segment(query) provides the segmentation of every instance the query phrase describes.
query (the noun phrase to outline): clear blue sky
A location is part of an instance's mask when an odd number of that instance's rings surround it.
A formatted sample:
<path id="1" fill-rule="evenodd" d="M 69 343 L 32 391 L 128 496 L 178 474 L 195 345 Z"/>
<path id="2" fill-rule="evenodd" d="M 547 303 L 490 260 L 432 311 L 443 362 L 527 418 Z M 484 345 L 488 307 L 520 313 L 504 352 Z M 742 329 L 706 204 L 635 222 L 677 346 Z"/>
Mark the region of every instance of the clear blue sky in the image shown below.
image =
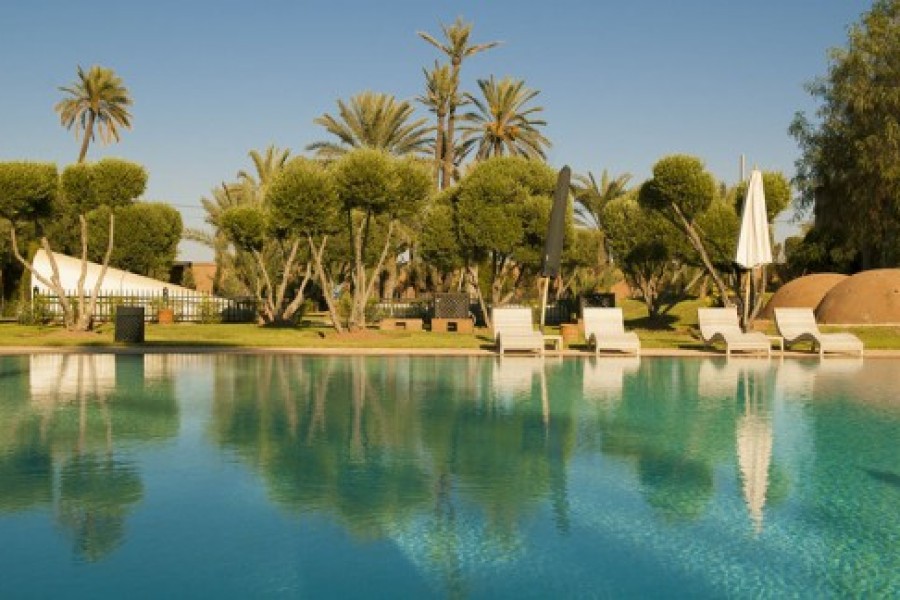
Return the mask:
<path id="1" fill-rule="evenodd" d="M 698 155 L 718 178 L 732 184 L 739 178 L 739 156 L 746 154 L 748 166 L 782 170 L 791 178 L 798 148 L 786 131 L 795 111 L 816 109 L 803 84 L 826 72 L 828 48 L 845 45 L 847 27 L 872 5 L 870 0 L 758 0 L 750 3 L 721 0 L 543 0 L 442 2 L 431 0 L 230 1 L 66 2 L 5 2 L 0 10 L 0 160 L 55 160 L 61 167 L 75 160 L 79 148 L 72 133 L 61 127 L 52 106 L 62 97 L 57 88 L 75 81 L 77 65 L 113 67 L 134 96 L 133 130 L 124 132 L 121 144 L 91 147 L 89 160 L 114 155 L 146 165 L 151 177 L 145 199 L 170 202 L 181 210 L 187 226 L 203 226 L 199 201 L 213 187 L 250 167 L 247 151 L 275 144 L 301 154 L 306 144 L 326 136 L 312 119 L 335 108 L 335 101 L 368 89 L 410 100 L 422 92 L 422 70 L 440 56 L 417 36 L 417 30 L 440 34 L 439 23 L 451 23 L 458 15 L 474 23 L 473 42 L 500 40 L 503 46 L 469 59 L 463 66 L 463 89 L 474 91 L 478 77 L 513 75 L 539 91 L 552 147 L 548 161 L 555 167 L 569 164 L 576 172 L 632 173 L 635 183 L 645 179 L 658 158 L 675 152 Z M 182 244 L 183 259 L 208 260 L 212 254 L 197 246 Z"/>

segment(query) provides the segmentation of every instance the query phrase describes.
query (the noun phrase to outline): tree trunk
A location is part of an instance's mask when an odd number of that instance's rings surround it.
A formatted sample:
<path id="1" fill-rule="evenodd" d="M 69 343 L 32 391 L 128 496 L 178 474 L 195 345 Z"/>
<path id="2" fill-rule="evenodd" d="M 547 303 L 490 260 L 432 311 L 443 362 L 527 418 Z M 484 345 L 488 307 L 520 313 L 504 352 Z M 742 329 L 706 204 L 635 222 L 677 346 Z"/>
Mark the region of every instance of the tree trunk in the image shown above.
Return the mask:
<path id="1" fill-rule="evenodd" d="M 111 210 L 110 214 L 108 239 L 107 248 L 105 252 L 101 269 L 96 281 L 92 290 L 89 307 L 86 313 L 86 318 L 79 324 L 83 327 L 86 327 L 85 331 L 93 327 L 93 317 L 95 313 L 97 300 L 102 283 L 106 275 L 114 246 L 114 214 Z M 84 217 L 80 215 L 80 218 L 85 224 Z M 82 228 L 86 233 L 86 225 Z"/>
<path id="2" fill-rule="evenodd" d="M 10 227 L 11 245 L 13 253 L 18 262 L 23 265 L 34 278 L 54 292 L 58 297 L 63 314 L 63 319 L 65 327 L 70 330 L 74 327 L 74 317 L 72 307 L 62 288 L 60 280 L 58 267 L 52 254 L 49 243 L 46 237 L 41 237 L 41 245 L 47 255 L 51 266 L 52 274 L 49 280 L 35 270 L 32 263 L 30 263 L 24 259 L 18 249 L 16 232 L 14 223 L 10 223 Z"/>
<path id="3" fill-rule="evenodd" d="M 343 333 L 343 327 L 341 324 L 337 309 L 332 295 L 333 283 L 324 270 L 323 261 L 324 252 L 327 241 L 327 236 L 323 237 L 321 246 L 317 249 L 313 241 L 312 236 L 308 236 L 308 241 L 313 258 L 316 270 L 326 303 L 327 308 L 332 321 L 333 325 L 338 333 Z"/>
<path id="4" fill-rule="evenodd" d="M 456 106 L 451 104 L 447 117 L 447 128 L 444 137 L 444 141 L 441 190 L 447 189 L 452 184 L 452 176 L 455 163 L 455 144 L 454 139 L 455 131 L 455 120 Z"/>
<path id="5" fill-rule="evenodd" d="M 713 281 L 719 292 L 723 306 L 728 307 L 733 306 L 728 290 L 716 269 L 712 264 L 704 245 L 700 237 L 692 223 L 687 220 L 678 206 L 673 203 L 672 206 L 680 222 L 681 228 L 687 234 L 691 244 L 700 256 L 705 269 Z"/>
<path id="6" fill-rule="evenodd" d="M 444 122 L 447 116 L 442 112 L 437 112 L 436 136 L 435 141 L 434 170 L 433 175 L 434 179 L 435 189 L 444 189 L 442 183 L 443 159 L 445 150 L 444 145 L 445 145 Z"/>
<path id="7" fill-rule="evenodd" d="M 474 289 L 476 297 L 487 327 L 492 329 L 492 322 L 483 297 L 478 280 L 478 276 L 477 271 L 470 265 L 465 266 L 465 272 L 470 279 L 470 284 Z"/>
<path id="8" fill-rule="evenodd" d="M 95 119 L 95 114 L 93 110 L 89 114 L 88 122 L 84 131 L 84 137 L 77 162 L 80 164 L 84 162 L 87 152 L 89 144 L 93 134 L 93 130 Z"/>

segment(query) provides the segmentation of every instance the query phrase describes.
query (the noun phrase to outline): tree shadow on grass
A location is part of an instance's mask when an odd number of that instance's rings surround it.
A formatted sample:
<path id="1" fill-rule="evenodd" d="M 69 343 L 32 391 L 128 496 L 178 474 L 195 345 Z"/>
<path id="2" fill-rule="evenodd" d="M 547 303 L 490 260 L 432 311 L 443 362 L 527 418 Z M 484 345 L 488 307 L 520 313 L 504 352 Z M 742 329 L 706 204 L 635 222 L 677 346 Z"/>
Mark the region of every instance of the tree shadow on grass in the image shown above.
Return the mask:
<path id="1" fill-rule="evenodd" d="M 626 328 L 635 328 L 656 331 L 675 331 L 674 324 L 677 320 L 676 316 L 669 314 L 665 314 L 654 317 L 650 316 L 626 320 Z"/>

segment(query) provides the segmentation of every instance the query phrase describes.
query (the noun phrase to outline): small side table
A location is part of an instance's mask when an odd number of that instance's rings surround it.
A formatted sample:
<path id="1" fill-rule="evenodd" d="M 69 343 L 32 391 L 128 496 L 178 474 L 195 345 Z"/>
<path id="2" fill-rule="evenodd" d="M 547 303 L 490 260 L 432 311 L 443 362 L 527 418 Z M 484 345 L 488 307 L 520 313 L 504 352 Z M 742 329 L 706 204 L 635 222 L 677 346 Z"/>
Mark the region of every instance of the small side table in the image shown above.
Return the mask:
<path id="1" fill-rule="evenodd" d="M 768 338 L 771 342 L 775 342 L 778 344 L 780 353 L 783 354 L 784 352 L 784 338 L 779 335 L 769 335 Z"/>
<path id="2" fill-rule="evenodd" d="M 558 351 L 562 349 L 563 345 L 563 339 L 561 335 L 543 335 L 544 345 L 551 344 L 553 350 Z"/>

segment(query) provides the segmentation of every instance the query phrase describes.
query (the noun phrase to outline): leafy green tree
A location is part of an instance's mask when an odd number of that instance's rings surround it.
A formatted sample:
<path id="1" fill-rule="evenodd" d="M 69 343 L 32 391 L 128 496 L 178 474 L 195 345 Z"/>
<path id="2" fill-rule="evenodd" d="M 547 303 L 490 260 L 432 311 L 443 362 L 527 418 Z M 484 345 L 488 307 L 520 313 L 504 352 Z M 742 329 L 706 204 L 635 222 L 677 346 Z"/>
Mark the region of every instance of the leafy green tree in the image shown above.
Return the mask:
<path id="1" fill-rule="evenodd" d="M 480 163 L 451 191 L 458 248 L 466 266 L 466 271 L 482 306 L 483 313 L 487 315 L 476 266 L 486 262 L 492 302 L 496 305 L 509 300 L 527 278 L 539 270 L 556 180 L 556 172 L 544 163 L 519 157 L 495 157 Z M 568 218 L 567 238 L 571 240 L 571 218 Z M 504 294 L 505 287 L 512 288 Z"/>
<path id="2" fill-rule="evenodd" d="M 160 202 L 138 202 L 115 210 L 118 236 L 109 264 L 117 268 L 162 280 L 167 280 L 176 257 L 183 226 L 180 212 L 168 204 Z M 106 205 L 93 211 L 87 216 L 90 242 L 89 258 L 98 263 L 102 258 L 96 248 L 106 246 L 108 231 L 106 227 L 111 209 Z"/>
<path id="3" fill-rule="evenodd" d="M 876 0 L 860 21 L 850 27 L 847 47 L 831 50 L 828 75 L 809 85 L 808 89 L 821 103 L 813 123 L 802 113 L 797 114 L 789 130 L 799 143 L 802 155 L 797 164 L 797 182 L 801 195 L 801 208 L 813 208 L 816 229 L 822 229 L 821 241 L 846 237 L 850 246 L 859 252 L 863 269 L 896 266 L 900 261 L 900 113 L 900 0 Z"/>
<path id="4" fill-rule="evenodd" d="M 60 117 L 61 123 L 68 129 L 75 128 L 76 139 L 83 135 L 83 139 L 77 162 L 84 162 L 90 142 L 94 139 L 95 133 L 99 133 L 101 141 L 106 144 L 114 141 L 119 142 L 119 128 L 131 129 L 131 116 L 127 109 L 132 105 L 131 96 L 121 79 L 112 69 L 94 65 L 86 73 L 80 66 L 77 68 L 78 78 L 72 85 L 58 88 L 68 96 L 56 104 L 54 108 Z"/>
<path id="5" fill-rule="evenodd" d="M 325 158 L 339 157 L 354 149 L 367 148 L 383 150 L 394 155 L 419 154 L 426 152 L 430 139 L 430 131 L 425 125 L 426 119 L 414 119 L 414 108 L 409 102 L 396 100 L 392 95 L 367 91 L 352 97 L 348 103 L 338 100 L 339 113 L 337 117 L 327 113 L 315 119 L 315 123 L 324 127 L 329 134 L 336 137 L 338 141 L 317 141 L 307 146 L 307 150 L 315 151 L 318 156 Z"/>
<path id="6" fill-rule="evenodd" d="M 15 262 L 3 269 L 3 292 L 13 289 L 22 272 L 15 268 L 29 269 L 31 263 L 23 257 L 23 253 L 30 259 L 34 251 L 35 241 L 41 239 L 44 225 L 57 206 L 59 181 L 56 165 L 49 163 L 40 163 L 20 161 L 0 163 L 0 229 L 8 243 L 8 248 Z"/>
<path id="7" fill-rule="evenodd" d="M 467 93 L 467 97 L 477 110 L 464 114 L 462 128 L 463 154 L 467 154 L 469 147 L 476 147 L 476 160 L 482 160 L 492 156 L 508 155 L 544 159 L 546 155 L 546 149 L 550 147 L 550 142 L 538 129 L 547 125 L 545 121 L 534 117 L 543 110 L 543 106 L 527 106 L 540 92 L 525 87 L 524 81 L 506 77 L 498 81 L 492 76 L 488 79 L 477 80 L 484 100 Z"/>
<path id="8" fill-rule="evenodd" d="M 714 265 L 704 242 L 703 232 L 698 222 L 699 217 L 706 211 L 717 196 L 715 181 L 698 158 L 684 155 L 671 155 L 660 160 L 653 166 L 653 177 L 641 186 L 638 199 L 643 207 L 656 211 L 681 231 L 697 254 L 705 271 L 713 281 L 723 303 L 727 306 L 731 304 L 729 291 L 721 275 Z"/>
<path id="9" fill-rule="evenodd" d="M 441 189 L 447 189 L 451 184 L 456 164 L 462 155 L 456 144 L 455 135 L 456 113 L 465 100 L 459 90 L 460 71 L 463 60 L 497 46 L 500 42 L 491 42 L 475 44 L 471 44 L 469 40 L 473 24 L 464 22 L 461 18 L 457 18 L 455 22 L 449 26 L 441 24 L 441 28 L 445 38 L 441 40 L 425 32 L 417 32 L 420 37 L 443 53 L 449 59 L 452 70 L 451 79 L 452 91 L 447 108 L 446 128 L 442 150 L 443 173 L 442 171 Z"/>
<path id="10" fill-rule="evenodd" d="M 250 253 L 232 245 L 224 229 L 222 220 L 225 212 L 231 208 L 242 206 L 263 207 L 267 191 L 289 160 L 290 150 L 269 146 L 263 153 L 251 149 L 249 156 L 254 166 L 255 172 L 239 170 L 236 181 L 222 184 L 212 190 L 210 197 L 201 198 L 201 203 L 206 213 L 205 222 L 213 228 L 212 232 L 191 228 L 185 231 L 185 239 L 201 243 L 213 250 L 217 269 L 213 287 L 217 293 L 231 296 L 254 295 L 259 283 L 256 258 Z"/>
<path id="11" fill-rule="evenodd" d="M 294 159 L 284 169 L 275 180 L 266 195 L 266 203 L 271 206 L 273 223 L 276 230 L 291 232 L 306 241 L 314 270 L 318 279 L 334 327 L 341 333 L 342 328 L 333 296 L 334 282 L 326 267 L 324 256 L 329 237 L 340 230 L 338 199 L 333 179 L 322 165 L 306 159 Z"/>
<path id="12" fill-rule="evenodd" d="M 222 228 L 231 243 L 240 250 L 254 257 L 256 266 L 254 292 L 259 310 L 259 319 L 262 324 L 281 326 L 291 324 L 294 316 L 304 300 L 304 292 L 310 276 L 310 268 L 308 262 L 304 275 L 300 276 L 297 258 L 301 240 L 297 233 L 276 223 L 269 207 L 245 205 L 228 209 L 222 216 Z M 288 301 L 289 286 L 297 280 L 301 276 L 299 284 L 294 286 L 294 297 Z M 280 271 L 281 279 L 276 284 L 275 277 Z"/>
<path id="13" fill-rule="evenodd" d="M 359 149 L 345 155 L 333 165 L 334 184 L 344 220 L 352 243 L 352 258 L 351 275 L 353 299 L 350 321 L 353 327 L 365 327 L 365 306 L 372 294 L 391 245 L 394 232 L 400 222 L 413 219 L 422 209 L 431 189 L 430 176 L 426 165 L 412 158 L 394 158 L 382 149 Z M 373 242 L 379 225 L 385 228 L 381 251 L 374 260 L 368 258 L 370 246 Z"/>
<path id="14" fill-rule="evenodd" d="M 107 158 L 88 166 L 78 164 L 71 167 L 78 175 L 64 175 L 61 179 L 62 197 L 65 204 L 62 212 L 65 220 L 74 221 L 70 215 L 76 214 L 80 238 L 80 249 L 76 250 L 73 243 L 70 253 L 81 257 L 81 274 L 75 289 L 77 305 L 75 328 L 84 331 L 93 328 L 93 318 L 96 308 L 97 298 L 110 262 L 115 244 L 115 213 L 118 208 L 131 204 L 144 192 L 148 177 L 146 170 L 138 164 L 118 159 Z M 90 242 L 87 213 L 107 207 L 108 222 L 105 249 L 100 260 L 101 267 L 88 301 L 84 284 L 86 276 Z M 46 250 L 55 273 L 56 269 L 48 244 Z"/>
<path id="15" fill-rule="evenodd" d="M 684 258 L 685 244 L 679 243 L 682 238 L 676 228 L 658 212 L 642 207 L 636 200 L 635 193 L 614 199 L 605 205 L 600 216 L 607 233 L 606 239 L 614 259 L 625 275 L 630 285 L 639 289 L 651 319 L 656 319 L 667 312 L 682 297 L 676 285 L 678 280 L 678 265 Z"/>

